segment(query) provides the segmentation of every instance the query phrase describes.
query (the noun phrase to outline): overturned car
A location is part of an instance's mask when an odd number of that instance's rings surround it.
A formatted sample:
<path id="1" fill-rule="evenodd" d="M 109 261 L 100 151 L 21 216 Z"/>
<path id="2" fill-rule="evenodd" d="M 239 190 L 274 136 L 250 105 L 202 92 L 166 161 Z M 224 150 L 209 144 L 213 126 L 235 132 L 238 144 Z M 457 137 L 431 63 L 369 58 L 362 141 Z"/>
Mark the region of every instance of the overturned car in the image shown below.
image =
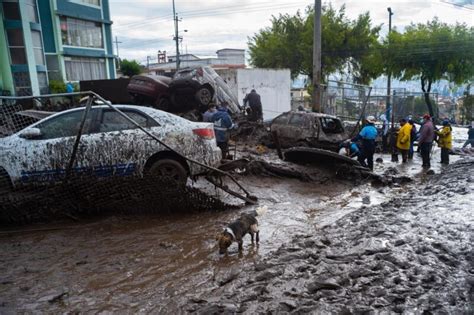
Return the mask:
<path id="1" fill-rule="evenodd" d="M 132 97 L 136 104 L 147 105 L 169 112 L 177 114 L 192 120 L 201 120 L 201 114 L 207 110 L 209 104 L 212 102 L 216 104 L 227 103 L 231 114 L 237 114 L 241 112 L 241 108 L 237 99 L 225 81 L 209 66 L 198 66 L 200 67 L 186 68 L 177 71 L 174 75 L 172 79 L 164 76 L 148 75 L 141 75 L 133 76 L 127 88 L 128 92 Z"/>

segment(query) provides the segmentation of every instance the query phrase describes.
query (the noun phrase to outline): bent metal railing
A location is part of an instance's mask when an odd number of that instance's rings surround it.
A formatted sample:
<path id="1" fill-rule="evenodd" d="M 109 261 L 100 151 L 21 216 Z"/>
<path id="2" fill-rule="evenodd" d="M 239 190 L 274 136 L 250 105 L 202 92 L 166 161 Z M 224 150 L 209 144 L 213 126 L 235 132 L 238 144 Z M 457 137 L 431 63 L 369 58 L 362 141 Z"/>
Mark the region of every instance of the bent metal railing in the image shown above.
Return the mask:
<path id="1" fill-rule="evenodd" d="M 98 100 L 103 103 L 100 105 L 107 105 L 108 107 L 116 112 L 143 132 L 163 146 L 188 162 L 198 165 L 208 170 L 210 175 L 217 176 L 226 177 L 236 184 L 240 190 L 245 194 L 243 195 L 231 190 L 225 186 L 219 184 L 212 180 L 210 182 L 230 194 L 250 204 L 257 204 L 257 198 L 253 196 L 229 173 L 221 170 L 188 157 L 182 154 L 164 142 L 152 133 L 141 126 L 133 119 L 124 113 L 119 109 L 96 93 L 91 91 L 86 91 L 84 92 L 65 93 L 36 96 L 23 96 L 19 97 L 5 96 L 0 96 L 1 104 L 11 102 L 26 100 L 35 100 L 41 103 L 41 99 L 45 98 L 62 97 L 71 99 L 76 96 L 87 96 L 87 99 L 84 112 L 82 116 L 80 125 L 76 137 L 70 159 L 65 172 L 67 180 L 70 177 L 75 161 L 86 118 L 95 100 Z"/>

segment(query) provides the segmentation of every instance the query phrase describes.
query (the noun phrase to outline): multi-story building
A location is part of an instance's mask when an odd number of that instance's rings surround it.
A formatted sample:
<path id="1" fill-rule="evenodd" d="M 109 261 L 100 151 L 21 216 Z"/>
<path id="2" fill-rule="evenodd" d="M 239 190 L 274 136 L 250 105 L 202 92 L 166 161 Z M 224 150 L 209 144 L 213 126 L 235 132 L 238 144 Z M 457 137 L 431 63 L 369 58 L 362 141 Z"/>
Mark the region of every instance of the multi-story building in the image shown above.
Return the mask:
<path id="1" fill-rule="evenodd" d="M 115 78 L 115 57 L 113 53 L 109 0 L 0 0 L 0 92 L 4 94 L 21 95 L 37 95 L 49 93 L 49 84 L 50 80 L 70 81 Z"/>

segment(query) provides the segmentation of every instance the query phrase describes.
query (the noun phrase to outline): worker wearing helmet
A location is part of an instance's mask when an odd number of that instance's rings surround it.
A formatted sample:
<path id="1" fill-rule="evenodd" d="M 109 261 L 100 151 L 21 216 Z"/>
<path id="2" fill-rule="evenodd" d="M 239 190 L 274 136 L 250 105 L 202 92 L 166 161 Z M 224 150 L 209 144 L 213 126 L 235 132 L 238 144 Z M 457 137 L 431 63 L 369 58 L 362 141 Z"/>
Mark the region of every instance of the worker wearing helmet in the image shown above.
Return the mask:
<path id="1" fill-rule="evenodd" d="M 352 139 L 352 142 L 357 142 L 355 141 L 361 140 L 362 144 L 361 150 L 358 159 L 359 162 L 362 166 L 367 167 L 373 170 L 373 157 L 375 152 L 376 142 L 375 142 L 377 135 L 377 130 L 374 125 L 375 124 L 375 120 L 374 116 L 368 116 L 366 119 L 366 124 L 355 138 Z"/>

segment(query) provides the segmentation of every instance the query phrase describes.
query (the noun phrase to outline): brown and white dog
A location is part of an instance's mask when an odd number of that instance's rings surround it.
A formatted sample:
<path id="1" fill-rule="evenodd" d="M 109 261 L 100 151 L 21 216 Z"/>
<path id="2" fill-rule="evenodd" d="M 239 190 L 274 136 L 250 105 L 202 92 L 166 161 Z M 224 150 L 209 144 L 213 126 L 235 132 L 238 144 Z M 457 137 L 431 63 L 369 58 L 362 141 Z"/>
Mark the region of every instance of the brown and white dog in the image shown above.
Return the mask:
<path id="1" fill-rule="evenodd" d="M 263 206 L 256 209 L 256 210 L 250 213 L 242 213 L 240 217 L 236 220 L 231 223 L 221 232 L 217 234 L 216 239 L 218 243 L 219 249 L 219 253 L 223 254 L 227 253 L 227 249 L 233 242 L 237 242 L 239 251 L 243 250 L 243 238 L 247 233 L 251 235 L 251 240 L 254 244 L 254 233 L 256 237 L 256 242 L 259 243 L 259 235 L 258 222 L 256 218 L 257 216 L 261 216 L 267 212 L 267 206 Z"/>

